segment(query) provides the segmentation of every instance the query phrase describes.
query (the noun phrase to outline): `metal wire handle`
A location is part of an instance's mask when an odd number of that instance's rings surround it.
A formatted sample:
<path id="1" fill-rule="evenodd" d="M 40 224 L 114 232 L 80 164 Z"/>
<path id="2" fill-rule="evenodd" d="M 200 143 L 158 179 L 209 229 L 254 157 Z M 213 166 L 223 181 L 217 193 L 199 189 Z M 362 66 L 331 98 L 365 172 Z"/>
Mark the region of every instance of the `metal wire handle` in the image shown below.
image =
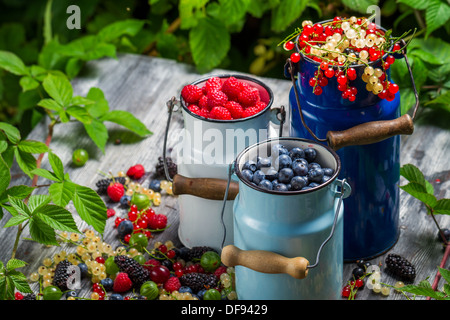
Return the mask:
<path id="1" fill-rule="evenodd" d="M 344 180 L 341 180 L 341 192 L 338 204 L 335 215 L 334 220 L 330 234 L 327 238 L 321 245 L 318 250 L 315 263 L 306 267 L 310 269 L 315 267 L 319 264 L 319 260 L 321 252 L 323 248 L 326 244 L 332 237 L 334 234 L 335 229 L 339 215 L 340 212 L 340 208 L 342 204 L 345 193 L 345 189 L 346 179 L 342 179 Z"/>
<path id="2" fill-rule="evenodd" d="M 178 106 L 179 106 L 179 100 L 178 100 L 174 97 L 172 97 L 166 104 L 168 108 L 168 118 L 164 137 L 163 150 L 163 158 L 164 170 L 166 178 L 169 182 L 173 182 L 173 180 L 170 176 L 169 170 L 168 167 L 166 153 L 167 143 L 169 128 L 173 111 L 177 111 L 178 109 L 174 108 Z"/>

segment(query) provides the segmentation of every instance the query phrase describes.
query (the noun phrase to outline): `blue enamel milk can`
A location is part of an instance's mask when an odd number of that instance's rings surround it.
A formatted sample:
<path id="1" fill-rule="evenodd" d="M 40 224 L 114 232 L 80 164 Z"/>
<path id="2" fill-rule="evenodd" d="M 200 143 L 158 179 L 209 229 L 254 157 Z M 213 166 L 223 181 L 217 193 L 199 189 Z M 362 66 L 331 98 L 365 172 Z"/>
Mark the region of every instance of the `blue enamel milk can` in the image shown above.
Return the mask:
<path id="1" fill-rule="evenodd" d="M 284 137 L 260 142 L 247 148 L 240 153 L 230 168 L 230 180 L 237 181 L 239 188 L 233 205 L 234 237 L 234 244 L 225 246 L 222 250 L 221 259 L 226 266 L 235 266 L 235 276 L 236 290 L 239 300 L 285 300 L 338 299 L 341 293 L 343 277 L 343 199 L 351 194 L 351 187 L 343 180 L 337 179 L 341 169 L 340 159 L 331 148 L 311 140 Z M 290 150 L 295 147 L 304 149 L 313 148 L 319 153 L 316 161 L 324 167 L 333 168 L 333 174 L 326 182 L 309 189 L 293 191 L 284 191 L 268 190 L 256 185 L 245 178 L 244 171 L 246 161 L 269 155 L 274 144 L 281 144 Z"/>
<path id="2" fill-rule="evenodd" d="M 291 78 L 293 85 L 289 94 L 290 136 L 310 139 L 327 144 L 337 152 L 342 163 L 340 178 L 345 177 L 353 190 L 353 194 L 344 200 L 344 261 L 353 261 L 361 259 L 370 259 L 384 253 L 396 243 L 399 235 L 399 206 L 400 134 L 413 134 L 413 120 L 419 103 L 417 93 L 404 46 L 401 52 L 394 55 L 397 59 L 404 58 L 408 68 L 416 98 L 416 104 L 412 118 L 407 114 L 400 116 L 400 92 L 395 93 L 395 99 L 383 100 L 365 88 L 366 84 L 361 78 L 365 65 L 351 65 L 357 71 L 357 77 L 352 83 L 358 93 L 354 101 L 343 99 L 335 76 L 331 77 L 320 95 L 314 94 L 312 88 L 308 82 L 321 64 L 301 54 L 300 62 L 294 63 L 288 58 L 285 68 L 285 76 Z M 379 68 L 386 58 L 386 54 L 378 60 L 368 63 L 374 68 Z M 389 68 L 385 76 L 391 81 Z"/>

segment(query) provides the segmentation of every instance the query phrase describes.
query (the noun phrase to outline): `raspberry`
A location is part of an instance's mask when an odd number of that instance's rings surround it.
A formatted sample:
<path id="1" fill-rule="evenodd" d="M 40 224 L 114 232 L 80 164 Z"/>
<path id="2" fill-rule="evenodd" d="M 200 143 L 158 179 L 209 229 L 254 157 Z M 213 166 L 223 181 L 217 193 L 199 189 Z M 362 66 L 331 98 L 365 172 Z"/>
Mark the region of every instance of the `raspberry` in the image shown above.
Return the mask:
<path id="1" fill-rule="evenodd" d="M 116 292 L 120 293 L 128 291 L 133 287 L 133 284 L 129 277 L 127 273 L 123 272 L 119 272 L 114 280 L 113 291 Z"/>
<path id="2" fill-rule="evenodd" d="M 107 218 L 109 218 L 115 215 L 115 210 L 112 208 L 108 208 L 107 211 Z"/>
<path id="3" fill-rule="evenodd" d="M 258 89 L 249 86 L 245 88 L 239 93 L 238 100 L 244 107 L 247 107 L 255 105 L 256 103 L 260 101 L 260 97 Z"/>
<path id="4" fill-rule="evenodd" d="M 257 107 L 253 106 L 254 107 L 249 107 L 244 110 L 242 114 L 242 118 L 246 118 L 252 116 L 256 114 L 260 111 Z"/>
<path id="5" fill-rule="evenodd" d="M 143 166 L 140 163 L 129 168 L 127 172 L 127 175 L 131 178 L 135 180 L 140 179 L 145 174 L 145 170 Z"/>
<path id="6" fill-rule="evenodd" d="M 124 194 L 124 186 L 120 183 L 116 182 L 110 184 L 107 189 L 107 193 L 111 200 L 115 202 L 119 202 L 121 198 Z"/>
<path id="7" fill-rule="evenodd" d="M 224 120 L 232 120 L 232 117 L 230 111 L 224 107 L 217 106 L 219 107 L 214 107 L 211 111 L 209 115 L 211 119 Z"/>
<path id="8" fill-rule="evenodd" d="M 205 83 L 204 87 L 202 88 L 203 92 L 205 95 L 210 92 L 213 91 L 221 90 L 222 86 L 222 82 L 220 78 L 216 77 L 210 77 Z"/>
<path id="9" fill-rule="evenodd" d="M 210 118 L 209 117 L 210 112 L 209 112 L 208 108 L 203 108 L 199 111 L 198 115 L 206 118 Z"/>
<path id="10" fill-rule="evenodd" d="M 214 91 L 208 92 L 207 97 L 207 102 L 209 109 L 212 109 L 213 107 L 220 106 L 225 106 L 226 102 L 227 104 L 228 99 L 225 93 L 224 93 L 221 91 L 218 90 Z"/>
<path id="11" fill-rule="evenodd" d="M 229 100 L 232 100 L 236 101 L 240 92 L 241 88 L 241 85 L 239 81 L 234 77 L 229 77 L 229 78 L 225 80 L 222 86 L 222 91 L 227 95 Z"/>
<path id="12" fill-rule="evenodd" d="M 187 107 L 189 111 L 194 112 L 192 113 L 198 114 L 198 112 L 202 109 L 196 105 L 192 104 Z"/>
<path id="13" fill-rule="evenodd" d="M 225 106 L 226 109 L 228 109 L 233 119 L 237 119 L 241 118 L 244 109 L 238 102 L 232 101 L 228 101 Z"/>
<path id="14" fill-rule="evenodd" d="M 202 89 L 198 87 L 195 85 L 188 85 L 184 86 L 181 92 L 181 95 L 184 100 L 187 104 L 196 104 L 202 96 L 203 94 Z"/>
<path id="15" fill-rule="evenodd" d="M 179 278 L 175 276 L 171 277 L 164 283 L 164 289 L 169 292 L 172 293 L 173 291 L 177 291 L 180 289 L 181 285 Z"/>
<path id="16" fill-rule="evenodd" d="M 206 95 L 203 95 L 200 99 L 198 103 L 199 108 L 203 109 L 204 108 L 208 108 L 208 99 Z"/>
<path id="17" fill-rule="evenodd" d="M 167 224 L 167 216 L 163 214 L 154 214 L 148 221 L 148 226 L 150 229 L 154 229 L 157 230 L 165 228 Z"/>
<path id="18" fill-rule="evenodd" d="M 260 101 L 256 103 L 255 106 L 259 111 L 261 111 L 268 105 L 265 102 L 261 101 Z"/>

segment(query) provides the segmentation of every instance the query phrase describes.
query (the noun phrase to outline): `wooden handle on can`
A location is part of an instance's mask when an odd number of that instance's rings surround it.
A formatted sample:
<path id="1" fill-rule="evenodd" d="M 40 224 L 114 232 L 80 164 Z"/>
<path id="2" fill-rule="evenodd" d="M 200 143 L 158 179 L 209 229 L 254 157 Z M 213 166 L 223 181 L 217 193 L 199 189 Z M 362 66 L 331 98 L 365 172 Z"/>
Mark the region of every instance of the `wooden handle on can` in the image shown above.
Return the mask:
<path id="1" fill-rule="evenodd" d="M 185 194 L 200 197 L 205 199 L 216 200 L 223 200 L 224 198 L 228 181 L 227 180 L 212 178 L 190 178 L 182 176 L 183 175 L 176 174 L 173 179 L 172 186 L 172 190 L 174 195 L 181 195 Z M 234 200 L 239 191 L 239 184 L 235 182 L 231 181 L 229 187 L 227 200 Z"/>
<path id="2" fill-rule="evenodd" d="M 286 273 L 297 279 L 302 279 L 307 277 L 309 261 L 302 257 L 288 258 L 273 252 L 261 250 L 242 250 L 233 245 L 229 245 L 222 248 L 221 260 L 227 267 L 234 267 L 238 265 L 243 266 L 258 272 L 273 274 Z"/>
<path id="3" fill-rule="evenodd" d="M 378 121 L 374 121 L 361 124 L 343 131 L 328 131 L 327 136 L 328 144 L 332 149 L 337 150 L 345 146 L 358 145 L 363 145 L 375 143 L 389 138 L 393 136 L 402 134 L 411 135 L 414 130 L 414 125 L 411 117 L 407 114 L 406 114 L 398 118 L 392 120 Z"/>

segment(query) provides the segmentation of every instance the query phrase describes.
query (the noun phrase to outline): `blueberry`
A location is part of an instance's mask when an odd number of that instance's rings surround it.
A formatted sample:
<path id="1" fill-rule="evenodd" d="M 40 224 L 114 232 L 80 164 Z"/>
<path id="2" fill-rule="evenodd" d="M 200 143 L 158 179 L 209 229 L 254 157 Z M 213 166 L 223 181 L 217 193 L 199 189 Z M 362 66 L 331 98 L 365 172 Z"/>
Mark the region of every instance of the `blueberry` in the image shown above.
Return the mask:
<path id="1" fill-rule="evenodd" d="M 261 170 L 265 175 L 265 179 L 272 181 L 278 178 L 278 171 L 273 168 L 268 168 L 270 169 L 264 168 Z"/>
<path id="2" fill-rule="evenodd" d="M 308 168 L 303 162 L 299 161 L 294 161 L 292 165 L 292 169 L 293 169 L 295 175 L 302 176 L 306 176 L 308 173 Z"/>
<path id="3" fill-rule="evenodd" d="M 322 178 L 321 182 L 320 183 L 322 184 L 326 182 L 330 179 L 330 176 L 324 175 Z"/>
<path id="4" fill-rule="evenodd" d="M 129 220 L 123 220 L 119 225 L 117 229 L 120 238 L 123 238 L 125 235 L 130 234 L 133 232 L 133 223 Z"/>
<path id="5" fill-rule="evenodd" d="M 308 186 L 312 188 L 319 186 L 319 184 L 314 182 L 311 182 Z"/>
<path id="6" fill-rule="evenodd" d="M 295 191 L 300 190 L 306 186 L 308 182 L 307 178 L 304 176 L 294 176 L 291 180 L 291 190 Z"/>
<path id="7" fill-rule="evenodd" d="M 315 162 L 311 162 L 308 166 L 308 168 L 309 170 L 319 168 L 321 168 L 320 164 L 319 164 Z"/>
<path id="8" fill-rule="evenodd" d="M 245 162 L 242 169 L 244 170 L 247 169 L 253 171 L 251 172 L 255 172 L 257 169 L 257 165 L 254 161 L 250 160 Z"/>
<path id="9" fill-rule="evenodd" d="M 280 183 L 279 182 L 278 179 L 274 179 L 273 181 L 272 179 L 272 183 L 274 190 L 276 186 L 276 185 Z"/>
<path id="10" fill-rule="evenodd" d="M 71 290 L 66 292 L 66 296 L 67 298 L 72 297 L 78 297 L 78 293 L 74 290 Z"/>
<path id="11" fill-rule="evenodd" d="M 131 197 L 132 196 L 126 195 L 125 195 L 120 198 L 120 204 L 125 207 L 128 207 L 130 205 Z"/>
<path id="12" fill-rule="evenodd" d="M 329 176 L 331 177 L 334 173 L 334 170 L 330 168 L 322 168 L 324 172 L 324 175 Z"/>
<path id="13" fill-rule="evenodd" d="M 280 183 L 276 183 L 278 184 L 274 185 L 273 190 L 278 191 L 289 191 L 289 190 L 286 184 Z"/>
<path id="14" fill-rule="evenodd" d="M 313 169 L 308 172 L 308 177 L 311 182 L 315 182 L 320 183 L 324 175 L 324 173 L 322 169 L 320 168 L 315 168 L 317 169 Z"/>
<path id="15" fill-rule="evenodd" d="M 280 155 L 285 154 L 287 154 L 288 156 L 289 152 L 288 149 L 284 146 L 280 144 L 276 144 L 272 146 L 271 151 L 271 155 L 276 158 L 277 157 Z"/>
<path id="16" fill-rule="evenodd" d="M 110 278 L 105 278 L 100 281 L 101 285 L 103 286 L 106 291 L 112 291 L 114 283 L 114 281 Z"/>
<path id="17" fill-rule="evenodd" d="M 193 292 L 191 288 L 187 286 L 184 286 L 180 287 L 178 291 L 179 293 L 183 293 L 188 292 L 192 294 Z"/>
<path id="18" fill-rule="evenodd" d="M 272 182 L 266 179 L 262 179 L 264 180 L 261 180 L 259 184 L 257 185 L 261 188 L 268 190 L 272 190 L 273 188 Z"/>
<path id="19" fill-rule="evenodd" d="M 292 186 L 291 183 L 287 184 L 286 186 L 289 192 L 290 191 L 292 190 Z"/>
<path id="20" fill-rule="evenodd" d="M 305 157 L 305 153 L 304 150 L 298 147 L 296 147 L 290 150 L 289 155 L 293 161 L 294 160 L 299 158 L 303 158 Z"/>
<path id="21" fill-rule="evenodd" d="M 278 181 L 285 184 L 289 183 L 294 176 L 294 171 L 290 168 L 284 168 L 280 170 L 278 176 Z"/>
<path id="22" fill-rule="evenodd" d="M 267 157 L 263 158 L 258 158 L 257 165 L 257 170 L 260 170 L 262 168 L 270 168 L 272 165 L 272 161 L 270 157 Z"/>
<path id="23" fill-rule="evenodd" d="M 117 293 L 114 293 L 110 295 L 109 300 L 124 300 L 123 296 L 122 295 Z"/>
<path id="24" fill-rule="evenodd" d="M 312 187 L 308 186 L 303 187 L 301 190 L 307 190 L 312 189 Z"/>
<path id="25" fill-rule="evenodd" d="M 297 162 L 301 162 L 302 163 L 306 166 L 308 167 L 309 163 L 308 162 L 305 158 L 298 158 L 294 160 L 293 159 L 293 163 Z"/>
<path id="26" fill-rule="evenodd" d="M 262 170 L 257 170 L 253 175 L 253 177 L 252 182 L 253 182 L 257 185 L 263 180 L 265 179 L 265 175 Z"/>
<path id="27" fill-rule="evenodd" d="M 155 180 L 151 180 L 149 185 L 149 189 L 150 189 L 156 192 L 160 192 L 161 190 L 160 184 L 160 180 L 154 179 Z"/>
<path id="28" fill-rule="evenodd" d="M 365 269 L 360 267 L 357 267 L 353 269 L 352 274 L 355 279 L 358 279 L 365 275 Z"/>
<path id="29" fill-rule="evenodd" d="M 291 167 L 292 163 L 292 159 L 286 154 L 282 154 L 275 160 L 274 165 L 275 168 L 278 168 L 278 170 L 285 168 Z"/>
<path id="30" fill-rule="evenodd" d="M 79 267 L 80 271 L 81 278 L 85 278 L 88 274 L 88 266 L 84 263 L 79 263 L 77 266 Z"/>
<path id="31" fill-rule="evenodd" d="M 312 162 L 316 159 L 317 153 L 317 151 L 313 148 L 307 148 L 304 150 L 305 154 L 305 158 L 308 162 Z"/>
<path id="32" fill-rule="evenodd" d="M 252 182 L 253 176 L 253 171 L 252 171 L 249 169 L 244 169 L 242 172 L 242 174 L 246 180 L 249 180 L 247 181 Z"/>
<path id="33" fill-rule="evenodd" d="M 446 228 L 442 228 L 441 230 L 443 234 L 446 239 L 446 241 L 450 241 L 450 229 Z M 441 232 L 440 233 L 438 229 L 437 236 L 439 241 L 443 242 L 443 241 L 442 237 Z"/>
<path id="34" fill-rule="evenodd" d="M 203 299 L 203 297 L 206 291 L 207 291 L 206 289 L 202 289 L 200 290 L 196 293 L 199 298 L 202 299 Z"/>

